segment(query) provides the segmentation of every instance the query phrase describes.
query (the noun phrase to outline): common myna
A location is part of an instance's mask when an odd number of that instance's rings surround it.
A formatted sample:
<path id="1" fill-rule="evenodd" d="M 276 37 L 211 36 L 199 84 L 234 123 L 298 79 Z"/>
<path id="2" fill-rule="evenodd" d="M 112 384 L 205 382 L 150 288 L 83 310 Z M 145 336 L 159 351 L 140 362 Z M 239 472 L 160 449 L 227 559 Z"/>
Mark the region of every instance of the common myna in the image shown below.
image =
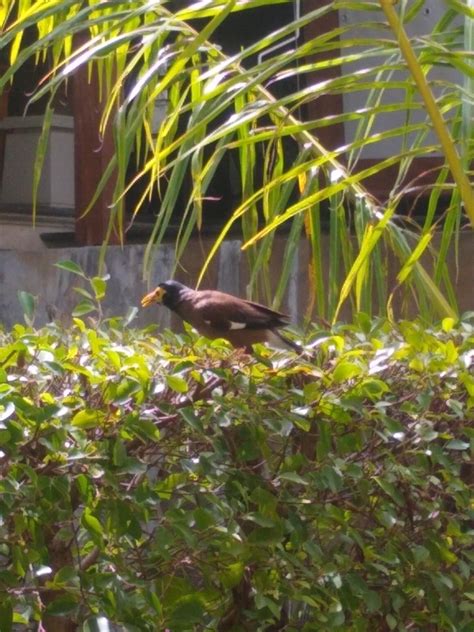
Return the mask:
<path id="1" fill-rule="evenodd" d="M 220 338 L 225 338 L 235 347 L 250 350 L 252 344 L 267 342 L 274 346 L 291 348 L 299 352 L 301 348 L 278 331 L 278 327 L 283 327 L 289 324 L 287 316 L 257 303 L 245 300 L 223 292 L 211 290 L 194 290 L 178 282 L 170 280 L 159 284 L 157 288 L 143 297 L 141 303 L 145 307 L 155 303 L 161 303 L 192 325 L 199 333 L 211 339 Z"/>

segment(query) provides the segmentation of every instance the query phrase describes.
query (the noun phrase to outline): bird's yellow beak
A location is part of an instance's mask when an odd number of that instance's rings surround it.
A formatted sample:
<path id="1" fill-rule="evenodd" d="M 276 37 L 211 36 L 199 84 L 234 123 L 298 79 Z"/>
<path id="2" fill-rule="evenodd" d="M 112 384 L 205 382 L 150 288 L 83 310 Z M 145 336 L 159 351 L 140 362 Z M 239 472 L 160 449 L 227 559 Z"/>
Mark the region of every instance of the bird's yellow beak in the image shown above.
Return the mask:
<path id="1" fill-rule="evenodd" d="M 166 292 L 163 288 L 159 287 L 147 294 L 141 299 L 141 303 L 142 307 L 147 307 L 155 303 L 161 303 L 162 299 Z"/>

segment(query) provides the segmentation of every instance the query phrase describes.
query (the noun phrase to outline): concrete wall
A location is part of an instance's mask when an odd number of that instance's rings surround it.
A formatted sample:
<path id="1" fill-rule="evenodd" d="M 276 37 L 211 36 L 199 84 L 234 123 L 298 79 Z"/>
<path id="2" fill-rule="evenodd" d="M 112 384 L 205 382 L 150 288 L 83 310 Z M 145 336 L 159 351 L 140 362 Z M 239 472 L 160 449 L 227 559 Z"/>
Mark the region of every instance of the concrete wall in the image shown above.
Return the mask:
<path id="1" fill-rule="evenodd" d="M 36 324 L 47 322 L 51 315 L 65 322 L 69 319 L 72 309 L 82 298 L 72 289 L 79 285 L 87 287 L 78 276 L 56 268 L 53 263 L 67 259 L 73 259 L 91 276 L 97 273 L 100 249 L 96 247 L 83 248 L 20 250 L 0 249 L 0 323 L 7 327 L 23 320 L 21 307 L 17 295 L 20 289 L 37 296 L 38 304 Z M 139 306 L 141 297 L 152 287 L 173 276 L 192 285 L 196 280 L 199 268 L 204 259 L 205 248 L 211 244 L 196 241 L 188 250 L 183 262 L 186 271 L 181 270 L 178 275 L 173 275 L 174 261 L 174 244 L 164 244 L 157 253 L 149 282 L 143 280 L 143 266 L 144 246 L 109 247 L 105 260 L 106 270 L 110 277 L 104 307 L 105 315 L 124 315 L 131 306 Z M 219 287 L 233 293 L 245 295 L 245 290 L 240 281 L 240 242 L 231 241 L 226 243 L 207 279 L 207 287 Z M 150 308 L 140 312 L 135 324 L 142 325 L 158 321 L 167 327 L 170 323 L 168 309 Z"/>
<path id="2" fill-rule="evenodd" d="M 73 259 L 90 275 L 96 274 L 100 249 L 95 247 L 56 249 L 41 248 L 21 251 L 15 248 L 20 239 L 11 237 L 10 248 L 0 242 L 0 323 L 7 327 L 23 320 L 21 307 L 16 294 L 20 290 L 25 290 L 38 297 L 37 326 L 47 321 L 52 314 L 66 323 L 74 306 L 81 298 L 72 288 L 80 283 L 79 277 L 54 267 L 55 262 L 66 259 Z M 106 254 L 106 265 L 110 278 L 104 306 L 106 315 L 124 315 L 131 306 L 139 306 L 142 295 L 157 283 L 173 276 L 190 285 L 194 284 L 205 256 L 213 240 L 209 238 L 191 242 L 176 274 L 174 274 L 174 247 L 172 243 L 162 245 L 157 252 L 149 283 L 143 280 L 143 265 L 144 245 L 129 245 L 124 248 L 110 247 Z M 245 256 L 240 252 L 240 241 L 227 241 L 208 273 L 203 287 L 219 288 L 245 297 L 248 274 Z M 456 284 L 461 311 L 474 310 L 474 231 L 461 234 L 459 260 L 460 264 Z M 295 322 L 301 321 L 307 307 L 308 293 L 307 289 L 308 249 L 306 242 L 302 242 L 299 259 L 295 264 L 290 282 L 286 303 L 282 306 L 292 317 Z M 159 321 L 160 325 L 169 326 L 171 322 L 168 310 L 154 307 L 139 312 L 136 322 L 137 326 Z M 274 255 L 275 280 L 281 267 L 285 244 L 284 238 L 277 238 Z M 451 258 L 451 269 L 455 269 L 454 253 Z M 387 280 L 389 288 L 392 282 Z M 347 311 L 343 316 L 348 317 Z"/>
<path id="3" fill-rule="evenodd" d="M 36 225 L 33 227 L 31 208 L 24 208 L 17 212 L 13 209 L 9 208 L 5 211 L 2 207 L 0 210 L 0 251 L 5 250 L 14 250 L 22 252 L 30 252 L 43 251 L 47 248 L 41 237 L 42 233 L 61 233 L 74 230 L 74 218 L 70 218 L 39 215 L 36 221 Z"/>

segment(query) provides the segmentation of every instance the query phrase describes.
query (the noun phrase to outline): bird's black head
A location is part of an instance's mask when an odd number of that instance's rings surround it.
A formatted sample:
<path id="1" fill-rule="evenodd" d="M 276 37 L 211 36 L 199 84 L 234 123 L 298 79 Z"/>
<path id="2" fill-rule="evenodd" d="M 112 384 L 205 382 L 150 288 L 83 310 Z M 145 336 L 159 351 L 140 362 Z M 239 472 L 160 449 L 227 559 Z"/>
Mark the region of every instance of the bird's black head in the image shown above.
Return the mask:
<path id="1" fill-rule="evenodd" d="M 161 301 L 167 308 L 174 309 L 184 297 L 183 295 L 189 288 L 182 284 L 176 281 L 170 280 L 159 284 L 158 288 L 162 290 L 162 296 Z"/>
<path id="2" fill-rule="evenodd" d="M 145 307 L 155 303 L 161 303 L 172 310 L 183 300 L 185 293 L 190 290 L 184 285 L 176 281 L 170 280 L 159 284 L 154 290 L 143 297 L 141 303 Z"/>

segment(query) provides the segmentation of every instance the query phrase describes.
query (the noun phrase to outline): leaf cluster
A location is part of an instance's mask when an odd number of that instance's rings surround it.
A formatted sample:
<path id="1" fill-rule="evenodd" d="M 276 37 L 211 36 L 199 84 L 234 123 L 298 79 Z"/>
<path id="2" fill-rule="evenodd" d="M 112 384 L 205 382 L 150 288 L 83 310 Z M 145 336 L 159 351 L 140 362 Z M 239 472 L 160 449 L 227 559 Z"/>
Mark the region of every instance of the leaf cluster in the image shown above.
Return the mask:
<path id="1" fill-rule="evenodd" d="M 0 336 L 0 629 L 9 631 L 13 625 L 64 619 L 89 632 L 108 621 L 126 631 L 251 630 L 452 630 L 468 632 L 474 616 L 472 481 L 474 378 L 472 371 L 474 328 L 469 318 L 458 324 L 446 318 L 438 329 L 429 330 L 420 322 L 403 322 L 397 327 L 361 316 L 358 324 L 309 334 L 305 354 L 299 357 L 258 347 L 252 357 L 231 350 L 223 341 L 210 342 L 188 331 L 182 335 L 128 329 L 117 319 L 90 328 L 78 317 L 67 331 L 53 324 L 38 331 L 20 324 Z"/>

